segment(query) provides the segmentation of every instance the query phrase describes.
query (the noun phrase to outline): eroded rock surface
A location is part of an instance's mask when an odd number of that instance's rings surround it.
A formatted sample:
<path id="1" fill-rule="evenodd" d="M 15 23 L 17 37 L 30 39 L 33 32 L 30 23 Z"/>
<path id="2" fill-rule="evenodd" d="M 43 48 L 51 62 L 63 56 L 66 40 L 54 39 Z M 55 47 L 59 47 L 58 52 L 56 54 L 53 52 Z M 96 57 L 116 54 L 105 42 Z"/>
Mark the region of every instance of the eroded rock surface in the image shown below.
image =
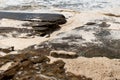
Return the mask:
<path id="1" fill-rule="evenodd" d="M 19 44 L 20 41 L 19 41 L 21 38 L 21 41 L 25 40 L 29 38 L 30 39 L 34 41 L 34 38 L 36 41 L 36 37 L 47 37 L 45 38 L 50 37 L 51 33 L 53 33 L 55 31 L 61 29 L 60 24 L 64 24 L 66 21 L 65 17 L 63 17 L 65 16 L 61 14 L 57 14 L 43 13 L 25 13 L 19 12 L 21 13 L 17 12 L 1 12 L 0 29 L 0 38 L 1 42 L 0 44 L 2 44 L 7 46 L 7 47 L 11 47 L 11 46 L 15 47 L 15 51 L 16 49 L 18 50 L 19 48 L 16 48 L 16 46 L 14 46 L 14 42 L 13 41 L 15 40 L 10 41 L 9 38 L 14 39 L 18 39 L 15 41 Z M 2 48 L 2 47 L 1 45 L 0 50 L 3 52 L 8 53 L 12 51 L 7 48 Z M 7 43 L 4 43 L 7 41 L 8 44 L 8 45 L 5 44 Z M 28 43 L 27 45 L 29 45 L 29 41 L 28 39 Z M 33 42 L 32 46 L 34 44 Z M 5 40 L 6 40 L 6 41 L 3 41 Z M 8 39 L 8 42 L 7 40 Z"/>
<path id="2" fill-rule="evenodd" d="M 63 51 L 51 51 L 50 53 L 50 57 L 51 56 L 58 58 L 77 58 L 78 56 L 75 52 L 71 52 Z"/>
<path id="3" fill-rule="evenodd" d="M 0 80 L 31 80 L 29 79 L 38 80 L 57 80 L 55 79 L 60 80 L 93 80 L 89 78 L 84 77 L 86 76 L 74 75 L 73 73 L 67 72 L 66 74 L 65 70 L 66 71 L 64 67 L 65 63 L 61 60 L 56 61 L 52 63 L 49 63 L 50 59 L 48 57 L 41 55 L 44 53 L 33 53 L 29 52 L 31 53 L 26 53 L 14 55 L 9 55 L 2 57 L 0 57 L 0 62 L 1 62 L 0 66 L 3 66 L 9 62 L 12 62 L 11 66 L 10 64 L 7 70 L 1 70 L 0 75 Z"/>
<path id="4" fill-rule="evenodd" d="M 37 35 L 38 36 L 42 36 L 49 35 L 54 31 L 60 29 L 60 26 L 58 25 L 66 23 L 66 19 L 65 19 L 64 15 L 60 14 L 42 13 L 28 13 L 22 12 L 24 13 L 20 12 L 0 12 L 0 20 L 1 18 L 0 25 L 0 33 L 2 37 L 20 37 L 18 36 L 22 37 L 21 36 L 25 37 L 29 36 L 28 37 Z"/>
<path id="5" fill-rule="evenodd" d="M 56 14 L 46 13 L 34 13 L 22 12 L 24 13 L 20 12 L 2 12 L 1 10 L 0 15 L 0 19 L 4 18 L 11 19 L 19 20 L 30 21 L 28 20 L 33 21 L 37 21 L 46 22 L 50 22 L 59 24 L 63 24 L 67 22 L 66 21 L 64 15 L 60 14 Z"/>
<path id="6" fill-rule="evenodd" d="M 116 35 L 114 35 L 120 33 L 120 31 L 116 29 L 111 29 L 111 26 L 115 25 L 117 25 L 117 23 L 112 23 L 112 25 L 109 24 L 108 22 L 96 21 L 96 23 L 90 23 L 90 22 L 85 24 L 85 25 L 78 27 L 75 28 L 69 31 L 65 32 L 58 33 L 54 38 L 39 45 L 36 46 L 39 48 L 35 49 L 34 50 L 34 46 L 28 48 L 28 50 L 30 49 L 36 51 L 43 51 L 43 50 L 47 52 L 49 56 L 49 52 L 53 50 L 59 50 L 57 51 L 61 50 L 71 52 L 69 51 L 77 53 L 77 55 L 81 56 L 90 57 L 101 57 L 116 58 L 120 58 L 120 48 L 119 50 L 120 37 Z M 119 29 L 117 26 L 115 27 Z M 25 50 L 26 52 L 26 49 Z"/>

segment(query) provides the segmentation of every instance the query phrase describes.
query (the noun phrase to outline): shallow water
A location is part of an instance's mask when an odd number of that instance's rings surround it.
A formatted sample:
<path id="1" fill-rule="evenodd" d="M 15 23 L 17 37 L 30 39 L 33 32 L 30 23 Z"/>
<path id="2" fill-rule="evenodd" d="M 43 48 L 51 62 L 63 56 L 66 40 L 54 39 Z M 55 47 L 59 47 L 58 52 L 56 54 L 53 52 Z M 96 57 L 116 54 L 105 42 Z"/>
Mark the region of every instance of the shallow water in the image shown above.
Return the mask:
<path id="1" fill-rule="evenodd" d="M 99 10 L 109 8 L 109 9 L 111 8 L 120 7 L 120 0 L 0 0 L 0 9 L 2 10 L 7 9 L 11 10 L 13 9 L 9 7 L 12 6 L 16 6 L 17 11 L 18 10 L 21 10 L 21 7 L 25 6 L 23 7 L 26 8 L 22 10 L 26 10 L 29 8 L 27 7 L 32 8 L 34 7 L 34 11 L 36 8 L 36 10 L 41 9 L 45 9 L 60 8 L 71 9 L 79 11 L 94 10 Z"/>

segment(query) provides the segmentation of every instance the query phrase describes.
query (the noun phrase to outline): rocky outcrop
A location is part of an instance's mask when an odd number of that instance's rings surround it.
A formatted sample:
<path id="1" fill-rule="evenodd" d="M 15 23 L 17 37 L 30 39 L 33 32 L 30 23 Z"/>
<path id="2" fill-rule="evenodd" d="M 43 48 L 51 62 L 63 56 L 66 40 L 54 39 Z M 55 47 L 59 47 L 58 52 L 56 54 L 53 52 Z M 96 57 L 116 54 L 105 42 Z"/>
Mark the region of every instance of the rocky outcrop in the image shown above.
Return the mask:
<path id="1" fill-rule="evenodd" d="M 6 37 L 19 37 L 19 36 L 21 37 L 21 35 L 25 35 L 23 36 L 22 37 L 26 37 L 37 36 L 35 35 L 39 36 L 43 36 L 48 35 L 48 38 L 52 32 L 56 30 L 59 30 L 60 28 L 60 26 L 58 25 L 66 23 L 66 19 L 65 19 L 64 15 L 60 14 L 56 14 L 44 13 L 24 13 L 18 12 L 20 13 L 16 12 L 0 12 L 0 19 L 4 18 L 8 18 L 6 19 L 4 19 L 0 21 L 1 25 L 0 26 L 0 32 L 1 36 Z M 6 21 L 6 25 L 5 23 Z"/>
<path id="2" fill-rule="evenodd" d="M 78 57 L 77 53 L 73 52 L 61 51 L 63 50 L 59 51 L 52 51 L 50 52 L 50 56 L 52 56 L 58 58 L 72 58 L 70 59 L 74 58 L 77 58 Z"/>
<path id="3" fill-rule="evenodd" d="M 31 50 L 36 52 L 40 51 L 44 51 L 43 50 L 49 54 L 46 55 L 49 55 L 50 51 L 54 50 L 57 51 L 64 50 L 62 51 L 68 52 L 72 52 L 77 53 L 78 56 L 93 57 L 101 57 L 116 58 L 120 58 L 120 51 L 119 47 L 120 37 L 116 35 L 114 35 L 120 33 L 119 29 L 118 31 L 117 29 L 118 28 L 117 26 L 113 28 L 117 28 L 116 29 L 109 29 L 113 26 L 111 25 L 110 24 L 110 22 L 108 23 L 104 21 L 99 21 L 95 23 L 91 22 L 89 22 L 82 26 L 78 27 L 75 28 L 69 31 L 65 32 L 58 33 L 56 37 L 55 38 L 45 42 L 39 45 L 37 45 L 38 49 L 34 49 L 34 47 L 33 45 L 31 49 L 29 46 L 28 50 Z M 66 53 L 64 55 L 62 54 L 57 54 L 60 52 L 54 53 L 52 53 L 52 56 L 57 57 L 68 58 L 69 55 L 69 59 L 71 56 Z M 111 23 L 112 24 L 117 25 L 117 23 Z M 25 50 L 22 51 L 26 51 L 26 48 Z M 74 57 L 76 57 L 75 55 Z"/>
<path id="4" fill-rule="evenodd" d="M 120 15 L 115 14 L 111 13 L 105 13 L 103 14 L 108 16 L 115 17 L 120 17 Z"/>
<path id="5" fill-rule="evenodd" d="M 53 31 L 61 29 L 60 28 L 60 26 L 58 24 L 49 22 L 33 22 L 35 23 L 31 23 L 30 26 L 32 26 L 32 27 L 36 34 L 40 34 L 38 35 L 43 36 L 47 34 L 50 35 Z"/>
<path id="6" fill-rule="evenodd" d="M 0 62 L 1 62 L 0 66 L 2 67 L 3 66 L 9 62 L 13 62 L 12 63 L 8 68 L 7 70 L 4 70 L 0 72 L 0 80 L 31 80 L 29 79 L 38 80 L 59 80 L 57 79 L 62 80 L 93 80 L 90 78 L 86 78 L 85 76 L 75 75 L 73 73 L 67 72 L 66 74 L 64 66 L 66 64 L 61 60 L 59 60 L 52 63 L 49 63 L 50 59 L 47 57 L 42 55 L 43 53 L 42 54 L 38 53 L 33 53 L 29 52 L 31 53 L 26 53 L 14 55 L 9 55 L 2 57 L 0 57 Z"/>
<path id="7" fill-rule="evenodd" d="M 102 22 L 102 23 L 98 25 L 101 27 L 109 27 L 111 25 L 106 23 L 107 22 Z"/>
<path id="8" fill-rule="evenodd" d="M 64 24 L 66 21 L 65 17 L 63 17 L 65 16 L 61 14 L 57 14 L 45 13 L 34 13 L 22 12 L 24 13 L 20 12 L 2 12 L 1 10 L 0 15 L 0 19 L 4 18 L 11 19 L 19 20 L 28 21 L 35 21 L 48 22 L 60 24 Z"/>

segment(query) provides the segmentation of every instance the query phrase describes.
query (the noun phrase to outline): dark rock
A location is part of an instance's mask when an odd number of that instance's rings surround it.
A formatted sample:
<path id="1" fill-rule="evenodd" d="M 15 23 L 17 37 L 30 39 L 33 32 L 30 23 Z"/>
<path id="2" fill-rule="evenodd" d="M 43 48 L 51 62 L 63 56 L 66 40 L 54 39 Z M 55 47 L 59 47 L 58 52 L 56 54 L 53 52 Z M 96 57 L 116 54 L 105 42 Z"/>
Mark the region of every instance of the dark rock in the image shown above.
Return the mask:
<path id="1" fill-rule="evenodd" d="M 20 34 L 25 33 L 26 33 L 25 37 L 27 37 L 37 35 L 41 36 L 50 35 L 52 32 L 60 29 L 60 27 L 57 23 L 45 22 L 39 22 L 35 21 L 35 22 L 26 23 L 24 24 L 20 24 L 24 27 L 23 28 L 19 28 L 20 27 L 19 26 L 15 26 L 18 27 L 18 28 L 10 27 L 0 27 L 0 32 L 3 36 L 4 33 L 4 36 L 8 37 L 7 34 L 11 32 L 11 36 L 14 37 L 18 37 Z M 28 27 L 31 27 L 31 29 L 28 29 Z M 14 33 L 15 30 L 16 33 Z"/>
<path id="2" fill-rule="evenodd" d="M 24 28 L 20 28 L 8 27 L 0 27 L 0 33 L 7 33 L 15 31 L 19 33 L 33 33 L 33 30 L 31 29 Z"/>
<path id="3" fill-rule="evenodd" d="M 43 64 L 41 68 L 41 73 L 48 76 L 53 76 L 59 79 L 59 78 L 62 79 L 63 78 L 64 79 L 65 78 L 64 74 L 65 76 L 65 71 L 64 67 L 65 63 L 61 60 L 57 61 L 51 64 L 45 65 L 47 64 Z"/>
<path id="4" fill-rule="evenodd" d="M 13 47 L 4 48 L 0 48 L 0 51 L 5 53 L 9 53 L 13 51 L 14 51 L 14 47 L 12 46 Z"/>
<path id="5" fill-rule="evenodd" d="M 77 53 L 73 52 L 61 51 L 51 51 L 50 54 L 50 56 L 57 58 L 77 58 L 78 57 Z"/>
<path id="6" fill-rule="evenodd" d="M 53 25 L 57 25 L 55 23 L 47 22 L 33 22 L 29 24 L 30 26 L 35 27 L 52 27 Z"/>
<path id="7" fill-rule="evenodd" d="M 49 55 L 50 54 L 51 48 L 48 47 L 49 46 L 49 44 L 48 45 L 46 45 L 47 43 L 45 45 L 45 42 L 43 42 L 43 44 L 40 44 L 39 46 L 36 45 L 37 47 L 39 47 L 38 49 L 35 49 L 35 45 L 32 46 L 30 46 L 20 51 L 20 53 L 29 53 L 31 51 L 32 53 L 39 53 L 43 55 Z M 42 54 L 43 52 L 44 54 Z M 40 46 L 40 47 L 39 46 Z"/>
<path id="8" fill-rule="evenodd" d="M 14 37 L 17 38 L 17 37 L 21 37 L 21 34 L 25 33 L 25 35 L 24 36 L 22 36 L 24 39 L 26 37 L 34 36 L 35 35 L 35 31 L 33 29 L 27 29 L 28 28 L 0 27 L 0 34 L 2 37 Z M 9 34 L 10 32 L 11 34 Z M 11 35 L 11 36 L 8 36 Z M 9 35 L 8 35 L 9 34 Z"/>
<path id="9" fill-rule="evenodd" d="M 109 27 L 111 25 L 106 23 L 107 22 L 102 22 L 102 23 L 98 25 L 101 27 Z"/>
<path id="10" fill-rule="evenodd" d="M 33 28 L 35 30 L 36 34 L 40 34 L 40 36 L 44 35 L 43 36 L 47 34 L 50 35 L 53 31 L 61 29 L 59 28 L 61 27 L 57 24 L 48 22 L 34 22 L 36 23 L 32 22 L 34 23 L 30 24 Z"/>
<path id="11" fill-rule="evenodd" d="M 5 53 L 8 53 L 12 51 L 9 49 L 4 49 L 0 48 L 0 52 L 1 51 Z"/>
<path id="12" fill-rule="evenodd" d="M 63 17 L 65 16 L 61 14 L 57 14 L 45 13 L 33 13 L 23 12 L 25 13 L 19 12 L 2 12 L 1 10 L 0 15 L 0 19 L 5 18 L 19 20 L 32 21 L 36 21 L 49 22 L 60 24 L 64 24 L 66 21 L 65 17 Z"/>
<path id="13" fill-rule="evenodd" d="M 93 22 L 89 22 L 84 25 L 95 25 L 97 23 Z"/>
<path id="14" fill-rule="evenodd" d="M 69 31 L 64 32 L 57 34 L 57 37 L 49 41 L 46 41 L 39 45 L 36 45 L 39 47 L 36 49 L 35 50 L 33 45 L 33 48 L 28 48 L 27 50 L 27 48 L 23 51 L 32 50 L 34 52 L 43 52 L 47 54 L 45 55 L 50 55 L 49 53 L 53 50 L 58 51 L 62 50 L 68 52 L 73 52 L 77 53 L 78 56 L 90 57 L 102 57 L 113 58 L 111 59 L 118 58 L 119 60 L 120 56 L 120 48 L 119 44 L 120 42 L 119 37 L 120 36 L 114 35 L 119 33 L 119 30 L 115 31 L 117 30 L 111 29 L 111 31 L 108 27 L 102 28 L 104 27 L 99 27 L 98 24 L 97 22 L 93 27 L 88 25 L 84 26 L 77 27 Z M 71 56 L 67 54 L 66 55 L 64 54 L 59 54 L 55 52 L 54 54 L 53 52 L 51 56 L 58 58 L 72 58 L 72 56 Z M 106 26 L 106 24 L 109 25 L 109 24 L 103 22 L 102 24 Z M 93 36 L 93 38 L 87 38 L 89 37 L 89 33 L 90 33 L 90 37 Z M 89 31 L 86 31 L 86 29 L 89 29 Z M 73 57 L 76 58 L 77 56 Z M 88 40 L 89 39 L 91 40 Z"/>
<path id="15" fill-rule="evenodd" d="M 50 29 L 47 27 L 33 27 L 35 31 L 45 31 Z"/>
<path id="16" fill-rule="evenodd" d="M 86 78 L 85 76 L 75 75 L 69 72 L 67 72 L 66 75 L 68 76 L 67 79 L 68 80 L 93 80 L 90 78 Z"/>
<path id="17" fill-rule="evenodd" d="M 84 28 L 86 26 L 79 26 L 81 27 L 77 27 L 72 30 L 78 31 Z"/>
<path id="18" fill-rule="evenodd" d="M 23 25 L 24 26 L 32 27 L 34 29 L 28 29 L 27 27 L 25 28 L 21 28 L 7 27 L 0 27 L 1 35 L 4 33 L 4 37 L 6 35 L 7 37 L 7 34 L 11 32 L 11 35 L 14 37 L 19 37 L 17 36 L 23 33 L 25 33 L 28 35 L 25 35 L 29 37 L 29 35 L 33 36 L 34 35 L 38 35 L 42 36 L 43 34 L 43 36 L 47 34 L 50 35 L 52 32 L 60 29 L 60 26 L 58 24 L 47 22 L 31 22 L 29 25 L 28 23 Z M 14 33 L 15 30 L 16 33 Z"/>
<path id="19" fill-rule="evenodd" d="M 107 36 L 111 34 L 110 31 L 106 30 L 102 30 L 94 35 L 98 36 L 102 36 L 101 37 Z"/>
<path id="20" fill-rule="evenodd" d="M 12 46 L 11 49 L 11 51 L 14 51 L 14 46 Z"/>
<path id="21" fill-rule="evenodd" d="M 13 55 L 9 55 L 2 57 L 0 57 L 0 62 L 3 63 L 5 62 L 3 61 L 8 61 L 12 60 L 13 64 L 5 71 L 2 71 L 0 74 L 0 80 L 89 80 L 93 80 L 85 77 L 84 78 L 84 79 L 83 78 L 82 76 L 78 76 L 71 73 L 69 71 L 67 74 L 64 68 L 65 63 L 61 60 L 56 61 L 52 63 L 47 63 L 50 61 L 49 58 L 38 53 L 33 53 L 29 52 L 31 53 L 26 53 Z M 12 56 L 14 57 L 11 57 Z"/>
<path id="22" fill-rule="evenodd" d="M 83 39 L 82 36 L 78 35 L 80 36 L 71 35 L 70 36 L 62 37 L 63 40 L 67 40 L 74 41 L 78 39 Z"/>
<path id="23" fill-rule="evenodd" d="M 120 15 L 115 14 L 111 13 L 105 13 L 104 15 L 110 16 L 113 17 L 120 17 Z"/>

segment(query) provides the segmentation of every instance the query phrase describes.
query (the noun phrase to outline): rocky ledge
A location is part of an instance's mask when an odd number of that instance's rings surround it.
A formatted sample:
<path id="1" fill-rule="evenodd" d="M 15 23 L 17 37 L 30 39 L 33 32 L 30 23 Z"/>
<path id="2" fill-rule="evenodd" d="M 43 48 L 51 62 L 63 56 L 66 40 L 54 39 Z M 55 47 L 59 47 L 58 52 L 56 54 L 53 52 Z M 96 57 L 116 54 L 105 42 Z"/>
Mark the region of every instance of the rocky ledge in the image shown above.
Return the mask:
<path id="1" fill-rule="evenodd" d="M 60 29 L 60 26 L 58 25 L 66 23 L 66 19 L 65 19 L 64 15 L 60 14 L 42 13 L 28 13 L 22 12 L 24 13 L 20 12 L 0 12 L 0 20 L 1 18 L 0 25 L 0 32 L 1 36 L 6 37 L 6 36 L 8 37 L 12 36 L 13 37 L 18 37 L 23 34 L 25 35 L 22 37 L 29 36 L 27 37 L 31 36 L 35 36 L 35 35 L 39 36 L 43 36 L 48 35 L 49 37 L 51 33 L 56 30 Z M 9 35 L 10 34 L 12 35 Z"/>
<path id="2" fill-rule="evenodd" d="M 0 15 L 0 19 L 4 18 L 11 19 L 19 20 L 26 21 L 35 21 L 48 22 L 60 24 L 62 24 L 66 23 L 66 19 L 65 19 L 64 15 L 60 14 L 50 13 L 35 13 L 21 12 L 2 12 L 1 10 Z"/>
<path id="3" fill-rule="evenodd" d="M 36 13 L 20 12 L 0 12 L 0 40 L 8 39 L 10 38 L 19 39 L 17 38 L 25 39 L 29 38 L 34 39 L 36 37 L 50 37 L 50 34 L 55 31 L 60 29 L 61 28 L 60 25 L 66 23 L 66 19 L 64 15 L 60 14 L 50 13 Z M 7 45 L 7 47 L 5 43 L 0 43 L 1 44 L 0 51 L 1 56 L 6 55 L 4 54 L 9 53 L 15 50 L 14 46 L 12 46 L 14 44 L 10 45 Z M 10 48 L 12 47 L 12 49 Z M 11 41 L 10 42 L 11 44 Z"/>
<path id="4" fill-rule="evenodd" d="M 0 57 L 0 63 L 1 61 L 0 66 L 1 68 L 0 69 L 4 67 L 6 65 L 11 64 L 5 69 L 0 71 L 0 80 L 92 80 L 91 78 L 87 78 L 84 76 L 78 75 L 74 75 L 74 74 L 70 72 L 66 72 L 65 68 L 64 67 L 65 63 L 61 60 L 56 61 L 52 63 L 48 63 L 50 62 L 50 59 L 48 57 L 41 55 L 45 53 L 34 53 L 30 52 L 28 53 L 24 53 L 15 55 L 11 54 L 13 55 L 9 55 L 2 57 Z"/>
<path id="5" fill-rule="evenodd" d="M 27 51 L 31 50 L 37 52 L 41 51 L 47 53 L 45 54 L 50 55 L 49 53 L 52 51 L 58 51 L 53 53 L 52 54 L 52 55 L 60 58 L 62 55 L 66 58 L 72 58 L 74 57 L 67 54 L 65 53 L 68 52 L 73 52 L 77 54 L 73 56 L 76 57 L 81 57 L 79 56 L 90 57 L 101 57 L 116 58 L 120 59 L 120 39 L 119 35 L 114 35 L 120 33 L 120 31 L 118 30 L 116 30 L 120 27 L 116 26 L 117 27 L 113 26 L 115 27 L 113 28 L 118 28 L 116 29 L 111 29 L 113 24 L 116 25 L 119 23 L 114 23 L 111 25 L 103 20 L 104 21 L 99 21 L 92 23 L 94 22 L 88 22 L 86 23 L 82 26 L 74 28 L 71 30 L 64 32 L 58 33 L 57 36 L 52 39 L 48 41 L 46 41 L 41 44 L 34 46 L 29 47 L 22 51 Z M 59 54 L 59 51 L 63 50 L 65 54 Z M 37 48 L 34 47 L 38 46 L 37 47 Z"/>

